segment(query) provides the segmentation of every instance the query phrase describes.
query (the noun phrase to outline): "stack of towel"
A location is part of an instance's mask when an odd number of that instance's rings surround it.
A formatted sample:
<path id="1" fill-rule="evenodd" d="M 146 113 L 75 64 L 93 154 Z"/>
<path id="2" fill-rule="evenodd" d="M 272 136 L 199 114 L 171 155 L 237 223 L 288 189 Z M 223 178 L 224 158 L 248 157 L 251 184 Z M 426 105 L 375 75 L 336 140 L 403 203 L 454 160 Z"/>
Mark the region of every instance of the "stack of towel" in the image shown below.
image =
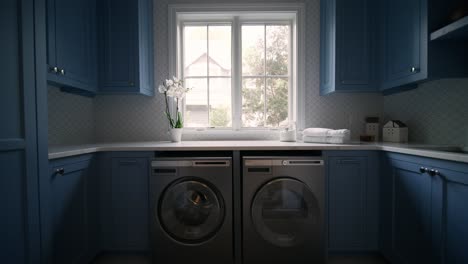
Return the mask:
<path id="1" fill-rule="evenodd" d="M 302 132 L 303 136 L 303 141 L 310 143 L 322 143 L 337 144 L 341 144 L 346 143 L 350 141 L 350 130 L 346 129 L 335 130 L 323 128 L 307 128 Z"/>

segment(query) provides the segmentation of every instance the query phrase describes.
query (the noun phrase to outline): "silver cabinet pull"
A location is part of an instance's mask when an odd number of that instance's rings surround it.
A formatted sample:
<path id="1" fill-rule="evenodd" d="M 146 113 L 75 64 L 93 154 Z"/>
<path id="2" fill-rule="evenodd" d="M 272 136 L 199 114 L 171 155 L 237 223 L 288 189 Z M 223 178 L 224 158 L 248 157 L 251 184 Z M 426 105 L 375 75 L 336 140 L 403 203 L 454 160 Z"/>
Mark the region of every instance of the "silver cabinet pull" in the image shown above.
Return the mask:
<path id="1" fill-rule="evenodd" d="M 63 176 L 65 173 L 65 169 L 63 168 L 59 168 L 55 170 L 55 174 L 57 174 Z"/>
<path id="2" fill-rule="evenodd" d="M 422 173 L 427 173 L 429 171 L 428 168 L 422 167 L 420 167 L 419 171 Z"/>
<path id="3" fill-rule="evenodd" d="M 413 73 L 417 72 L 420 70 L 418 68 L 414 67 L 412 67 L 410 71 Z"/>
<path id="4" fill-rule="evenodd" d="M 58 73 L 59 70 L 58 67 L 51 67 L 50 70 L 51 72 Z"/>
<path id="5" fill-rule="evenodd" d="M 61 75 L 65 75 L 65 73 L 66 73 L 64 69 L 61 69 L 60 72 Z"/>

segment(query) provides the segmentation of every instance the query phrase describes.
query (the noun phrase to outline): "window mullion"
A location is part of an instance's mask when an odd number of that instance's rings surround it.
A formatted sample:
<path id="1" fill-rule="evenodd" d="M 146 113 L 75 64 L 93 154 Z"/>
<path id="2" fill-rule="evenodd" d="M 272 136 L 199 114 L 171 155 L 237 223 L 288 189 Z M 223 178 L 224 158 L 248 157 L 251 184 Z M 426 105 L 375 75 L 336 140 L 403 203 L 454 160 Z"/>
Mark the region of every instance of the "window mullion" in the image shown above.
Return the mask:
<path id="1" fill-rule="evenodd" d="M 210 56 L 209 49 L 209 26 L 207 23 L 206 27 L 207 33 L 206 31 L 207 40 L 206 45 L 207 53 L 206 51 L 207 57 L 207 62 L 206 60 L 207 66 L 207 107 L 208 123 L 207 127 L 210 127 L 210 90 L 209 69 L 209 65 L 210 61 L 209 60 Z"/>
<path id="2" fill-rule="evenodd" d="M 233 21 L 232 30 L 232 62 L 233 66 L 232 79 L 232 87 L 231 91 L 232 97 L 232 126 L 234 130 L 238 130 L 241 128 L 242 120 L 242 81 L 241 60 L 242 62 L 241 53 L 241 37 L 241 27 L 238 17 L 234 17 Z"/>
<path id="3" fill-rule="evenodd" d="M 267 68 L 266 64 L 267 58 L 266 59 L 267 54 L 266 50 L 267 50 L 266 44 L 267 46 L 266 33 L 266 23 L 264 26 L 264 73 L 263 71 L 264 77 L 264 107 L 263 126 L 266 127 L 267 109 L 267 79 L 266 77 L 267 73 L 266 68 Z"/>

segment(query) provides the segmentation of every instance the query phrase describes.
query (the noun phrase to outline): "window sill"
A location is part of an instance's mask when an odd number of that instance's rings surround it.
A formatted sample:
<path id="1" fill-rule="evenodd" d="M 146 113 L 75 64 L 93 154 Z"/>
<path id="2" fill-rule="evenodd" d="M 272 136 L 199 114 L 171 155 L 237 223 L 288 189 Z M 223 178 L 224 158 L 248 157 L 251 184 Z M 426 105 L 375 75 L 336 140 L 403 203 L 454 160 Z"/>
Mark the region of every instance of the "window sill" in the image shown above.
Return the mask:
<path id="1" fill-rule="evenodd" d="M 248 129 L 242 130 L 220 129 L 212 129 L 200 130 L 187 128 L 183 130 L 183 140 L 189 140 L 187 141 L 198 140 L 275 140 L 279 139 L 279 129 Z"/>

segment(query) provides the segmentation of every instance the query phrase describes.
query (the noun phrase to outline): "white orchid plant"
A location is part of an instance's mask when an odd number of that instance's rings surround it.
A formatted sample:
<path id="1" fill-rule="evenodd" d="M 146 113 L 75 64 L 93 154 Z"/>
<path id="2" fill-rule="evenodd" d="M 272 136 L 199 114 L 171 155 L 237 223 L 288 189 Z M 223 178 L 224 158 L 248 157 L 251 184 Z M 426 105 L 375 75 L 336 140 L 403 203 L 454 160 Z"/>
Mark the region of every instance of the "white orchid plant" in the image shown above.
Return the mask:
<path id="1" fill-rule="evenodd" d="M 175 77 L 171 79 L 167 79 L 158 87 L 159 93 L 164 94 L 166 107 L 165 112 L 167 118 L 170 124 L 171 128 L 183 128 L 183 124 L 182 115 L 179 109 L 179 104 L 183 99 L 190 88 L 185 88 L 182 81 Z M 169 108 L 168 97 L 173 98 L 176 103 L 176 114 L 175 118 L 172 118 Z"/>

